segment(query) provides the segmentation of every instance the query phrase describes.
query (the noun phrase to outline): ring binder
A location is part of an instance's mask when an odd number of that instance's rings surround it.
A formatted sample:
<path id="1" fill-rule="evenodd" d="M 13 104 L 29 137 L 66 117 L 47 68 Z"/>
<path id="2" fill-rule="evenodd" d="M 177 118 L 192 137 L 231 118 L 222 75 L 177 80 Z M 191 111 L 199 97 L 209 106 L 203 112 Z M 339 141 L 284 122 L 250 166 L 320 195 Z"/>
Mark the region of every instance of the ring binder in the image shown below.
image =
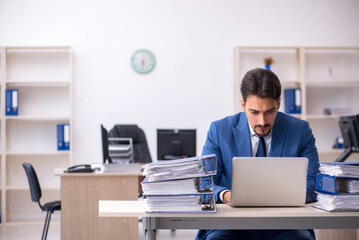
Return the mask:
<path id="1" fill-rule="evenodd" d="M 166 161 L 145 164 L 143 174 L 147 177 L 141 183 L 143 191 L 143 195 L 145 203 L 146 212 L 181 212 L 185 213 L 196 212 L 216 212 L 216 207 L 213 192 L 213 177 L 216 173 L 216 156 L 213 154 L 203 156 Z"/>
<path id="2" fill-rule="evenodd" d="M 319 168 L 320 172 L 316 177 L 316 185 L 317 201 L 313 207 L 327 211 L 359 211 L 359 162 L 333 162 L 331 163 L 321 163 Z"/>

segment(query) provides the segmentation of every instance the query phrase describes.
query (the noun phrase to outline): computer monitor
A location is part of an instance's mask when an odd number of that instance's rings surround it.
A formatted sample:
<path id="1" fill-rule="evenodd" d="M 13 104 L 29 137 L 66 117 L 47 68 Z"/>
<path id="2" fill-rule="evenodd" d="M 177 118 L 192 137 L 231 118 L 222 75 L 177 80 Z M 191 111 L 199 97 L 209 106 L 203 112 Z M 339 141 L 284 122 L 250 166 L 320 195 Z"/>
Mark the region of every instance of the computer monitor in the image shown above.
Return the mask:
<path id="1" fill-rule="evenodd" d="M 357 115 L 353 115 L 341 116 L 339 122 L 340 128 L 344 142 L 344 147 L 345 149 L 343 153 L 336 159 L 336 162 L 342 162 L 346 160 L 350 155 L 353 152 L 359 152 L 359 114 Z"/>
<path id="2" fill-rule="evenodd" d="M 170 160 L 183 158 L 192 157 L 196 156 L 196 129 L 157 129 L 157 160 Z"/>
<path id="3" fill-rule="evenodd" d="M 108 133 L 106 129 L 101 123 L 101 131 L 102 141 L 103 157 L 103 163 L 106 163 L 108 160 L 108 163 L 112 163 L 112 161 L 109 155 L 108 145 L 109 147 L 108 140 Z"/>

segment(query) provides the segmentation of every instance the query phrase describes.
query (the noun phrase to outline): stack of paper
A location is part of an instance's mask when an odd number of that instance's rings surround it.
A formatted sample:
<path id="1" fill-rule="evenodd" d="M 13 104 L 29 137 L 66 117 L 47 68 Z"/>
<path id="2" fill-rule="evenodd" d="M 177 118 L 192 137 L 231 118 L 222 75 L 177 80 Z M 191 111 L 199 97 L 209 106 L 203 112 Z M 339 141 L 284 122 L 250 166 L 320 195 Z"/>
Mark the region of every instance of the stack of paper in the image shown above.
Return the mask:
<path id="1" fill-rule="evenodd" d="M 200 195 L 183 195 L 161 196 L 149 196 L 144 199 L 145 203 L 145 208 L 146 212 L 207 212 L 215 212 L 214 198 L 213 194 L 205 195 Z"/>
<path id="2" fill-rule="evenodd" d="M 216 172 L 216 167 L 213 163 L 215 159 L 215 155 L 207 155 L 207 156 L 187 158 L 183 159 L 165 161 L 161 161 L 150 163 L 145 165 L 143 174 L 147 176 L 149 181 L 158 181 L 172 179 L 177 179 L 189 177 L 199 177 L 203 176 L 210 175 Z"/>
<path id="3" fill-rule="evenodd" d="M 327 194 L 319 192 L 317 192 L 317 198 L 318 202 L 315 205 L 315 207 L 328 211 L 359 211 L 359 195 L 339 195 Z"/>
<path id="4" fill-rule="evenodd" d="M 319 169 L 321 173 L 333 176 L 344 175 L 352 175 L 359 176 L 359 162 L 329 162 L 325 163 L 320 163 L 320 167 Z"/>
<path id="5" fill-rule="evenodd" d="M 321 209 L 328 211 L 359 211 L 359 162 L 336 162 L 334 163 L 320 163 L 320 167 L 319 169 L 321 173 L 317 174 L 316 181 L 317 201 L 314 206 Z"/>
<path id="6" fill-rule="evenodd" d="M 176 160 L 164 161 L 146 164 L 143 173 L 147 178 L 141 183 L 144 197 L 146 212 L 215 212 L 216 208 L 213 195 L 213 177 L 216 173 L 216 157 L 214 154 L 203 156 Z"/>
<path id="7" fill-rule="evenodd" d="M 185 194 L 211 193 L 213 190 L 213 181 L 212 177 L 203 177 L 201 182 L 201 178 L 195 178 L 177 179 L 173 180 L 157 181 L 149 182 L 147 177 L 142 183 L 143 195 L 171 195 L 187 193 Z"/>

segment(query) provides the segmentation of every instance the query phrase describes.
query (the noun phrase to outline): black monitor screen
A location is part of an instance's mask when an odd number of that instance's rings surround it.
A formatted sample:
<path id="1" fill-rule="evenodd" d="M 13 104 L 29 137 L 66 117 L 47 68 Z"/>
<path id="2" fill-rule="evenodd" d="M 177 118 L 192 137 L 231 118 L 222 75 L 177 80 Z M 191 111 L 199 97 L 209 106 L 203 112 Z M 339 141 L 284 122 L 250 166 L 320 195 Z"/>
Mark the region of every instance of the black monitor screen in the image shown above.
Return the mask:
<path id="1" fill-rule="evenodd" d="M 344 142 L 344 147 L 346 148 L 350 148 L 354 147 L 355 148 L 359 148 L 359 115 L 351 115 L 349 116 L 341 116 L 340 119 L 339 123 L 342 135 Z"/>
<path id="2" fill-rule="evenodd" d="M 158 160 L 170 160 L 182 158 L 192 157 L 196 156 L 196 129 L 157 129 L 157 156 Z"/>
<path id="3" fill-rule="evenodd" d="M 103 157 L 103 163 L 106 163 L 107 159 L 108 160 L 110 164 L 112 162 L 110 158 L 109 159 L 108 142 L 108 133 L 106 129 L 106 127 L 105 129 L 101 123 L 101 133 L 102 141 Z"/>

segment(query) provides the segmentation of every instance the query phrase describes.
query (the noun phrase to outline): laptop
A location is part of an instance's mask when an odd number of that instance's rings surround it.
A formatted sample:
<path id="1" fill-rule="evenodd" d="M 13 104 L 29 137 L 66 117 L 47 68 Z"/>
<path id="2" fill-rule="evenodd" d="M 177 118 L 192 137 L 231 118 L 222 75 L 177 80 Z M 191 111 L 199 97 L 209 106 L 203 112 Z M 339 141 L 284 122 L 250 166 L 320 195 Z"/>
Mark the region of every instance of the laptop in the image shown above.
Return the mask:
<path id="1" fill-rule="evenodd" d="M 304 157 L 234 157 L 232 161 L 232 176 L 231 201 L 230 205 L 234 207 L 239 206 L 301 206 L 305 205 L 307 181 L 308 159 Z"/>

